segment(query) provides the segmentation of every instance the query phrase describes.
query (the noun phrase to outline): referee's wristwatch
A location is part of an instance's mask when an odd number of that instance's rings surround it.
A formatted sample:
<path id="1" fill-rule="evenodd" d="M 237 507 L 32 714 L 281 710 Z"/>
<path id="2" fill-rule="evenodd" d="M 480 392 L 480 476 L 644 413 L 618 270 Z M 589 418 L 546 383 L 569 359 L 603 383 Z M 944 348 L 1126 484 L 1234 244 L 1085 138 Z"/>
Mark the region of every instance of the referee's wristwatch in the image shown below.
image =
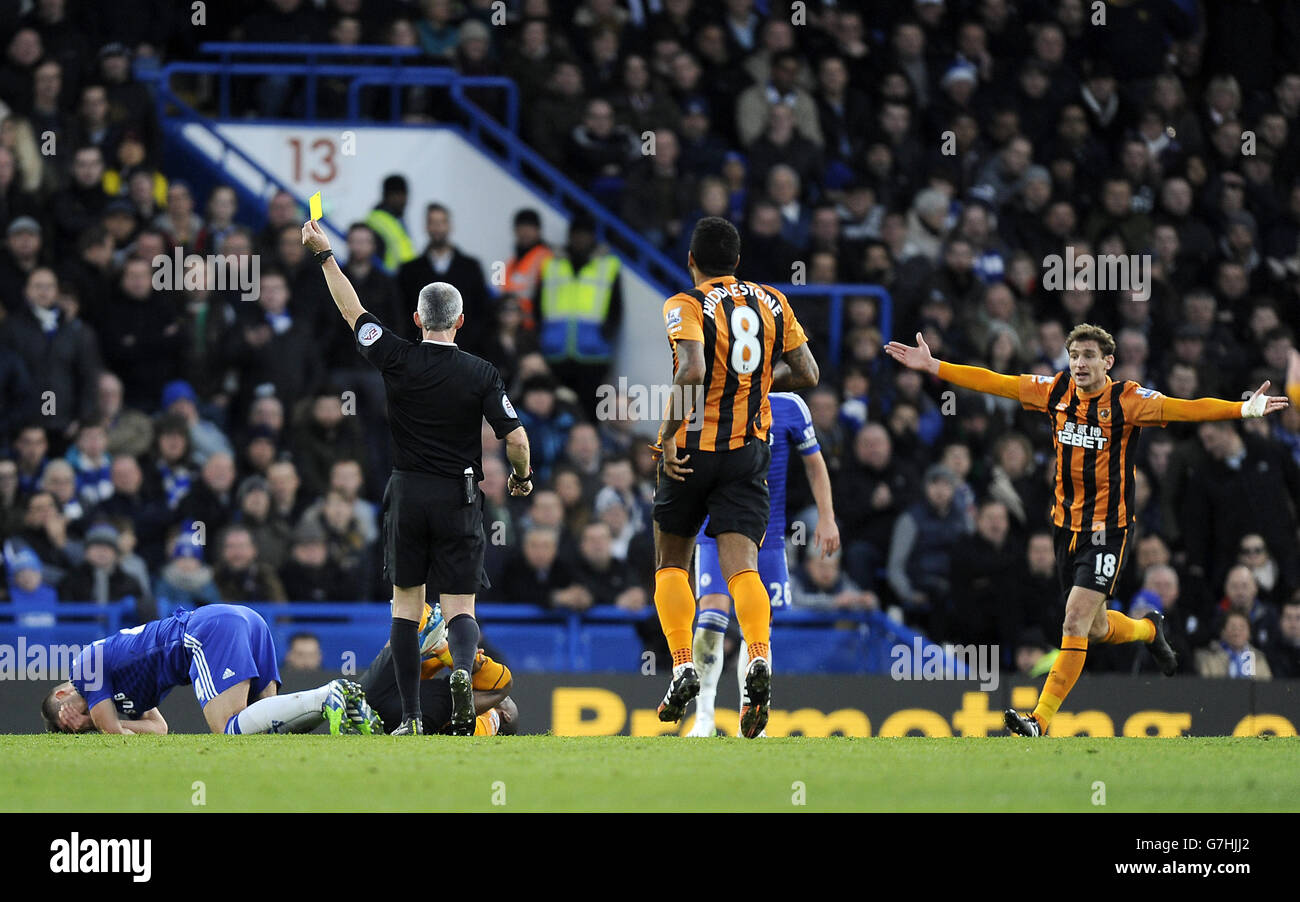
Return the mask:
<path id="1" fill-rule="evenodd" d="M 509 486 L 512 488 L 532 483 L 533 471 L 531 466 L 529 472 L 525 477 L 519 477 L 512 471 L 509 476 Z"/>
<path id="2" fill-rule="evenodd" d="M 313 254 L 313 258 L 318 265 L 323 265 L 325 261 L 334 255 L 332 249 L 328 248 L 324 250 Z"/>

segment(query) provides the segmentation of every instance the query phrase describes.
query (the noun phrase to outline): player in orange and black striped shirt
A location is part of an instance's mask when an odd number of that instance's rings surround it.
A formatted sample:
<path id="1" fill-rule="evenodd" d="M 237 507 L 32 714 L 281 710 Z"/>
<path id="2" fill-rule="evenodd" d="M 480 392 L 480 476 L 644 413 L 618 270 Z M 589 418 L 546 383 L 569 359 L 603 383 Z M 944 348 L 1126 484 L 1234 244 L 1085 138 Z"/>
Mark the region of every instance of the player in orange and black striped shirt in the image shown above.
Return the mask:
<path id="1" fill-rule="evenodd" d="M 656 557 L 655 605 L 674 660 L 673 678 L 658 713 L 663 722 L 676 722 L 699 691 L 699 679 L 691 660 L 696 601 L 687 575 L 697 535 L 707 516 L 706 534 L 717 539 L 718 558 L 750 656 L 745 682 L 747 699 L 741 714 L 741 734 L 753 739 L 765 727 L 770 696 L 770 599 L 757 571 L 757 553 L 768 523 L 769 503 L 766 480 L 770 460 L 769 435 L 772 420 L 768 393 L 815 386 L 819 375 L 804 333 L 784 295 L 770 287 L 735 279 L 741 243 L 735 227 L 723 218 L 705 217 L 696 225 L 687 264 L 695 287 L 667 299 L 662 310 L 674 364 L 674 390 L 656 448 L 661 453 L 654 510 Z"/>
<path id="2" fill-rule="evenodd" d="M 1170 398 L 1131 382 L 1113 382 L 1107 374 L 1114 364 L 1115 341 L 1103 328 L 1086 324 L 1077 326 L 1066 339 L 1070 370 L 1051 376 L 1010 376 L 934 360 L 919 333 L 917 347 L 890 341 L 885 353 L 905 366 L 930 373 L 959 386 L 1019 400 L 1026 409 L 1044 411 L 1052 420 L 1056 462 L 1056 488 L 1052 511 L 1056 532 L 1057 563 L 1064 589 L 1069 586 L 1061 650 L 1050 671 L 1035 709 L 1028 717 L 1008 709 L 1005 718 L 1009 730 L 1027 736 L 1042 736 L 1081 672 L 1089 639 L 1103 643 L 1145 642 L 1167 676 L 1175 671 L 1176 656 L 1164 637 L 1161 614 L 1153 613 L 1138 621 L 1106 608 L 1124 565 L 1130 528 L 1135 518 L 1134 501 L 1135 448 L 1138 433 L 1143 426 L 1162 426 L 1171 421 L 1208 421 L 1263 416 L 1286 408 L 1287 398 L 1266 396 L 1267 381 L 1244 403 L 1209 398 L 1185 400 Z"/>

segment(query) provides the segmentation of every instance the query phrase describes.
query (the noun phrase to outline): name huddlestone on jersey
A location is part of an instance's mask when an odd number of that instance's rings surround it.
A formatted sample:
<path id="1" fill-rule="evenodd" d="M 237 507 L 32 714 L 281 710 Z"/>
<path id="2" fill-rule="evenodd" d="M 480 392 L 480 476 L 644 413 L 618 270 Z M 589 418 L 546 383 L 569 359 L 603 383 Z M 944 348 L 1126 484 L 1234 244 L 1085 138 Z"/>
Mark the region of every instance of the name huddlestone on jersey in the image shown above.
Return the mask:
<path id="1" fill-rule="evenodd" d="M 1102 450 L 1110 438 L 1103 433 L 1102 427 L 1070 422 L 1066 422 L 1057 433 L 1057 439 L 1060 444 L 1094 450 Z"/>

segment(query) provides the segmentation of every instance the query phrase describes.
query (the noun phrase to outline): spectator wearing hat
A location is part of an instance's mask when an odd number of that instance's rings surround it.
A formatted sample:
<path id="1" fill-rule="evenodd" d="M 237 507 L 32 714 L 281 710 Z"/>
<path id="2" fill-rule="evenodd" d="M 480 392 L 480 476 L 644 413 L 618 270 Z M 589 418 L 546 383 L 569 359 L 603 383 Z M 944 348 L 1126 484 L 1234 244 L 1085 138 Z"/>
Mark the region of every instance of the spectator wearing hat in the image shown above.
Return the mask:
<path id="1" fill-rule="evenodd" d="M 204 605 L 220 602 L 221 598 L 214 580 L 213 570 L 204 561 L 204 546 L 195 541 L 195 535 L 183 530 L 172 545 L 169 562 L 160 570 L 154 589 L 160 611 L 171 611 L 178 607 L 193 610 Z"/>
<path id="2" fill-rule="evenodd" d="M 234 524 L 226 529 L 218 540 L 219 558 L 214 573 L 214 580 L 222 601 L 232 603 L 280 602 L 288 600 L 283 586 L 274 569 L 267 563 L 259 559 L 259 549 L 254 543 L 251 531 L 241 524 Z"/>
<path id="3" fill-rule="evenodd" d="M 43 244 L 42 228 L 34 215 L 23 213 L 12 218 L 7 225 L 5 246 L 0 252 L 0 301 L 7 312 L 12 313 L 20 309 L 20 303 L 28 277 L 41 263 Z M 0 182 L 6 163 L 12 167 L 12 153 L 6 148 L 0 148 Z"/>
<path id="4" fill-rule="evenodd" d="M 161 409 L 163 413 L 181 417 L 188 424 L 192 458 L 201 467 L 211 455 L 219 453 L 233 455 L 233 448 L 224 433 L 212 421 L 201 418 L 198 407 L 199 398 L 191 384 L 184 380 L 173 380 L 164 386 L 161 393 Z"/>
<path id="5" fill-rule="evenodd" d="M 362 599 L 361 587 L 357 579 L 357 574 L 346 571 L 331 557 L 326 531 L 316 522 L 305 520 L 292 534 L 287 561 L 278 569 L 288 600 L 306 602 L 355 601 Z"/>
<path id="6" fill-rule="evenodd" d="M 952 587 L 950 570 L 953 549 L 966 530 L 966 515 L 953 503 L 958 480 L 956 475 L 945 467 L 933 465 L 926 471 L 923 483 L 923 497 L 906 508 L 895 522 L 890 545 L 887 574 L 890 587 L 907 612 L 922 623 L 928 622 L 934 609 L 948 603 Z"/>
<path id="7" fill-rule="evenodd" d="M 138 625 L 156 618 L 157 612 L 151 606 L 144 588 L 136 578 L 124 572 L 119 565 L 118 531 L 108 524 L 100 524 L 91 528 L 86 534 L 84 560 L 70 571 L 59 585 L 60 600 L 104 604 L 131 600 L 133 605 L 123 620 L 128 625 Z"/>
<path id="8" fill-rule="evenodd" d="M 683 100 L 678 132 L 681 154 L 681 168 L 697 178 L 716 176 L 721 173 L 727 151 L 727 147 L 711 128 L 711 109 L 708 99 L 701 95 L 694 95 Z"/>
<path id="9" fill-rule="evenodd" d="M 35 552 L 28 548 L 6 542 L 4 555 L 6 568 L 8 600 L 15 610 L 28 609 L 52 609 L 58 601 L 58 594 L 53 586 L 45 581 L 42 562 Z"/>

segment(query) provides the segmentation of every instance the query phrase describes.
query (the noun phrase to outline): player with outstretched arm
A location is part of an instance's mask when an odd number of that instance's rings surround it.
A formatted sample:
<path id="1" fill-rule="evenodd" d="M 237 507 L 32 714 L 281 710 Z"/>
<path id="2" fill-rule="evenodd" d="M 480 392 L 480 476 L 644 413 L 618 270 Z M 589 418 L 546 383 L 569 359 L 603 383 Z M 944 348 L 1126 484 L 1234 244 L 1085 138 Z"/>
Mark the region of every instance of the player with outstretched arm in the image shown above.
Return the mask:
<path id="1" fill-rule="evenodd" d="M 1163 617 L 1154 611 L 1139 621 L 1107 608 L 1126 562 L 1127 542 L 1135 517 L 1135 447 L 1142 426 L 1164 426 L 1171 421 L 1203 421 L 1261 417 L 1285 409 L 1288 399 L 1266 395 L 1267 381 L 1245 401 L 1233 402 L 1211 398 L 1188 400 L 1171 398 L 1130 381 L 1114 382 L 1107 374 L 1114 364 L 1115 341 L 1107 331 L 1093 324 L 1080 324 L 1066 337 L 1069 369 L 1053 375 L 1003 375 L 978 367 L 936 361 L 919 332 L 916 347 L 892 340 L 884 351 L 902 366 L 934 375 L 956 386 L 1018 400 L 1025 409 L 1045 412 L 1052 420 L 1056 462 L 1056 488 L 1052 507 L 1058 573 L 1063 591 L 1068 589 L 1061 650 L 1047 677 L 1036 706 L 1027 716 L 1010 709 L 1005 712 L 1005 723 L 1011 732 L 1036 738 L 1047 733 L 1052 719 L 1081 674 L 1089 642 L 1108 644 L 1144 642 L 1166 676 L 1174 672 L 1178 659 L 1163 634 Z"/>

